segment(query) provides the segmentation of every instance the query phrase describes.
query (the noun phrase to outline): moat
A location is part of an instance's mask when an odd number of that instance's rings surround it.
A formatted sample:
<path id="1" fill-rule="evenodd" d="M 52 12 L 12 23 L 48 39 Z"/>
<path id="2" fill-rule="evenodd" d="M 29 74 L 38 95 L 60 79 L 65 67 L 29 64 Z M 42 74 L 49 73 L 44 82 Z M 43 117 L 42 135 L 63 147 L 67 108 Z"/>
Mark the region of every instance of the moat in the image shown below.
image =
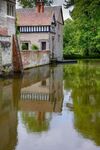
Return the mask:
<path id="1" fill-rule="evenodd" d="M 28 70 L 26 70 L 23 77 L 17 75 L 12 79 L 0 79 L 0 150 L 100 150 L 100 60 L 90 60 L 86 61 L 80 61 L 75 64 L 68 64 L 53 66 L 48 66 L 39 67 Z"/>

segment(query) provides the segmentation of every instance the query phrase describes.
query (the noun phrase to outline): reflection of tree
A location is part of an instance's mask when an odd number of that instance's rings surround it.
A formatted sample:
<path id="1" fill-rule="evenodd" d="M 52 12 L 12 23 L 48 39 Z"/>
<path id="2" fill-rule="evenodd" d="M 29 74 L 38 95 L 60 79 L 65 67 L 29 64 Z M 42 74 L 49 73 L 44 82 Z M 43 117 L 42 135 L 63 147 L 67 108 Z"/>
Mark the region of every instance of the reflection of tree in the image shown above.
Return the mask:
<path id="1" fill-rule="evenodd" d="M 91 63 L 80 63 L 79 65 L 75 65 L 68 67 L 68 66 L 64 68 L 65 70 L 65 76 L 64 74 L 65 82 L 65 89 L 72 89 L 72 96 L 74 108 L 74 123 L 75 127 L 83 136 L 92 140 L 94 140 L 97 145 L 100 145 L 100 137 L 99 139 L 100 133 L 100 93 L 100 82 L 99 78 L 100 74 L 100 67 L 98 67 L 100 64 L 98 66 L 97 64 L 95 65 Z"/>
<path id="2" fill-rule="evenodd" d="M 38 132 L 47 131 L 49 127 L 49 119 L 51 118 L 46 118 L 46 113 L 42 112 L 38 112 L 36 113 L 32 112 L 30 113 L 26 112 L 22 112 L 22 117 L 23 121 L 26 126 L 28 130 L 28 131 L 33 132 Z"/>

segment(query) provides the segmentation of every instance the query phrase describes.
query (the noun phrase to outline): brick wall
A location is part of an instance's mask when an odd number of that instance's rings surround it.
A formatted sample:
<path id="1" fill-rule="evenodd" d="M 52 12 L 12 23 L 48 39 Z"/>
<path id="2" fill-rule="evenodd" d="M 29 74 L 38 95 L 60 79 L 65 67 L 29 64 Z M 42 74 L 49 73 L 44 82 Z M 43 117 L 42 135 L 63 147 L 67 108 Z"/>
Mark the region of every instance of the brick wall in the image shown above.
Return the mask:
<path id="1" fill-rule="evenodd" d="M 0 1 L 0 35 L 10 35 L 15 34 L 15 17 L 9 16 L 7 16 L 7 2 L 9 1 L 1 0 Z M 15 0 L 14 0 L 11 2 L 15 2 Z"/>
<path id="2" fill-rule="evenodd" d="M 49 51 L 23 51 L 22 53 L 21 51 L 22 60 L 24 69 L 33 67 L 37 66 L 46 65 L 44 64 L 49 64 L 50 60 L 49 59 Z"/>

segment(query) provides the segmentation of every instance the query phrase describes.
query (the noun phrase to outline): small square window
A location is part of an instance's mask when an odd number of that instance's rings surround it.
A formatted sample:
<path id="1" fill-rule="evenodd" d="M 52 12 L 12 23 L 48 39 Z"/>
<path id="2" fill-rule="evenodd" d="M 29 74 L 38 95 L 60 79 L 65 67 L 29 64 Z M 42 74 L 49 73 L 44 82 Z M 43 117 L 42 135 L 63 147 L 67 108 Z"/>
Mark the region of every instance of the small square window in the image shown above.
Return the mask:
<path id="1" fill-rule="evenodd" d="M 29 50 L 29 43 L 22 43 L 21 49 L 24 50 Z"/>
<path id="2" fill-rule="evenodd" d="M 46 86 L 46 80 L 42 80 L 41 82 L 41 86 Z"/>
<path id="3" fill-rule="evenodd" d="M 46 42 L 41 42 L 41 48 L 42 50 L 46 50 Z"/>

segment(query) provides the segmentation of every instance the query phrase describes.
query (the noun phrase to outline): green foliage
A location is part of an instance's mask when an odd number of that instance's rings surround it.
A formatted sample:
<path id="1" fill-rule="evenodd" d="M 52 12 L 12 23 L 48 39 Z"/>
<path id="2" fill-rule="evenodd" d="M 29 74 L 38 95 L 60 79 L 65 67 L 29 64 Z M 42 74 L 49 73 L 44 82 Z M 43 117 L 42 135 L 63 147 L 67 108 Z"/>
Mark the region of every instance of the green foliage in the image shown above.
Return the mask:
<path id="1" fill-rule="evenodd" d="M 33 8 L 36 4 L 36 0 L 30 0 L 32 1 L 28 0 L 18 0 L 18 1 L 23 8 Z M 44 0 L 45 5 L 49 5 L 53 3 L 53 1 L 51 0 Z"/>
<path id="2" fill-rule="evenodd" d="M 70 0 L 70 2 L 72 1 L 72 4 L 74 4 L 74 8 L 71 14 L 72 19 L 70 21 L 69 19 L 65 21 L 64 32 L 64 54 L 68 55 L 68 54 L 72 53 L 76 54 L 77 53 L 81 55 L 87 56 L 92 55 L 100 55 L 100 16 L 100 12 L 99 7 L 100 1 L 96 0 L 92 1 L 94 0 L 83 1 L 85 0 L 75 0 Z M 68 3 L 66 2 L 67 7 L 69 7 Z"/>
<path id="3" fill-rule="evenodd" d="M 33 43 L 31 49 L 34 50 L 39 50 L 38 46 L 34 44 Z"/>
<path id="4" fill-rule="evenodd" d="M 63 33 L 64 41 L 64 54 L 66 55 L 81 54 L 81 51 L 79 46 L 78 48 L 79 44 L 80 32 L 75 30 L 76 26 L 74 21 L 69 19 L 65 21 L 64 30 L 64 35 Z"/>
<path id="5" fill-rule="evenodd" d="M 26 43 L 23 43 L 21 49 L 24 50 L 28 50 Z"/>

